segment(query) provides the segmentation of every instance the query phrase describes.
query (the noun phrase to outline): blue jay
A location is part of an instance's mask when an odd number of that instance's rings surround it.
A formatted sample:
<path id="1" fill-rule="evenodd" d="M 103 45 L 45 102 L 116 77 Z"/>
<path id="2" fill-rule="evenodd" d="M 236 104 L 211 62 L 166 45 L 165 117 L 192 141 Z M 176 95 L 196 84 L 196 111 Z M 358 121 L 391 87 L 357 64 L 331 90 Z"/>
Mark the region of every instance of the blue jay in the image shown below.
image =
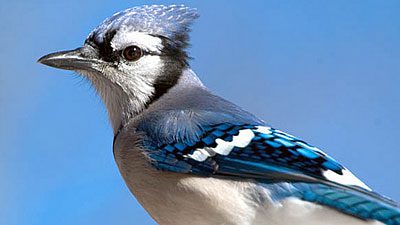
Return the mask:
<path id="1" fill-rule="evenodd" d="M 230 102 L 211 93 L 189 67 L 187 50 L 190 26 L 198 16 L 196 9 L 174 5 L 169 6 L 154 5 L 131 8 L 113 15 L 91 32 L 83 46 L 75 50 L 52 53 L 39 59 L 40 63 L 57 68 L 76 71 L 91 82 L 101 97 L 107 109 L 114 132 L 114 156 L 121 174 L 130 190 L 155 221 L 162 225 L 294 225 L 330 225 L 341 224 L 358 225 L 375 224 L 400 225 L 400 212 L 398 204 L 374 192 L 344 167 L 324 152 L 300 139 L 269 126 L 260 119 Z"/>

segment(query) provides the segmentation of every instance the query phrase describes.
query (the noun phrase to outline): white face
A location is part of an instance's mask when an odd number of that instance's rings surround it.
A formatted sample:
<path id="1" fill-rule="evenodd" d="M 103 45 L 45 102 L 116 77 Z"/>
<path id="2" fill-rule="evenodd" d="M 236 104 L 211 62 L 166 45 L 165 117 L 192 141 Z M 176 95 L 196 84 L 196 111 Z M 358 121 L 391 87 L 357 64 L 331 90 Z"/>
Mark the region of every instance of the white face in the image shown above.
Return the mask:
<path id="1" fill-rule="evenodd" d="M 129 32 L 121 28 L 114 36 L 110 43 L 111 47 L 118 57 L 116 59 L 112 64 L 112 66 L 108 66 L 104 68 L 103 73 L 106 77 L 120 86 L 126 91 L 132 91 L 139 95 L 144 94 L 150 95 L 150 92 L 155 79 L 159 76 L 161 76 L 163 66 L 163 61 L 161 60 L 162 40 L 157 37 L 142 33 L 133 31 Z M 138 56 L 135 56 L 134 53 L 129 53 L 128 49 L 132 49 L 133 48 L 142 53 Z M 129 54 L 133 54 L 133 56 L 129 56 Z"/>
<path id="2" fill-rule="evenodd" d="M 153 95 L 155 90 L 153 86 L 158 76 L 162 76 L 164 64 L 161 58 L 162 42 L 161 38 L 138 32 L 128 32 L 124 30 L 119 30 L 114 36 L 110 43 L 113 51 L 114 57 L 112 62 L 104 62 L 94 65 L 95 72 L 85 71 L 77 71 L 86 76 L 93 84 L 102 98 L 108 110 L 113 125 L 121 123 L 121 118 L 131 117 L 130 115 L 140 112 Z M 136 56 L 134 51 L 127 49 L 133 49 L 142 53 Z"/>
<path id="3" fill-rule="evenodd" d="M 122 50 L 127 47 L 130 46 L 135 45 L 148 52 L 152 52 L 160 54 L 163 46 L 162 45 L 162 41 L 160 38 L 147 34 L 135 31 L 130 31 L 123 29 L 122 29 L 117 32 L 111 41 L 111 45 L 114 50 Z"/>
<path id="4" fill-rule="evenodd" d="M 91 32 L 83 47 L 77 49 L 52 53 L 42 57 L 38 62 L 57 68 L 77 71 L 89 79 L 102 98 L 108 110 L 115 131 L 125 122 L 142 111 L 147 105 L 156 100 L 176 84 L 182 72 L 187 66 L 187 55 L 183 48 L 187 47 L 189 26 L 198 16 L 196 10 L 182 6 L 161 6 L 148 6 L 134 7 L 117 13 L 107 19 Z"/>

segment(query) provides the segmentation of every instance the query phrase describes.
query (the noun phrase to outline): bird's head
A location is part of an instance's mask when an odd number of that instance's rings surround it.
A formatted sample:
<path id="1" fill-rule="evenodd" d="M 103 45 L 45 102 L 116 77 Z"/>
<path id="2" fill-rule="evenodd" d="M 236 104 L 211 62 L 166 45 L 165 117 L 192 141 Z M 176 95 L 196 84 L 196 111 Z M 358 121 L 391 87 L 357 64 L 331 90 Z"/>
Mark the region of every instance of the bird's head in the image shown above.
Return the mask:
<path id="1" fill-rule="evenodd" d="M 198 16 L 196 10 L 180 5 L 163 6 L 159 5 L 151 5 L 131 8 L 117 13 L 106 20 L 90 33 L 83 46 L 74 50 L 58 52 L 46 55 L 39 59 L 40 63 L 57 68 L 76 71 L 91 81 L 106 105 L 113 127 L 115 131 L 130 118 L 139 113 L 149 104 L 161 96 L 177 83 L 182 73 L 188 66 L 186 48 L 188 44 L 190 25 Z"/>

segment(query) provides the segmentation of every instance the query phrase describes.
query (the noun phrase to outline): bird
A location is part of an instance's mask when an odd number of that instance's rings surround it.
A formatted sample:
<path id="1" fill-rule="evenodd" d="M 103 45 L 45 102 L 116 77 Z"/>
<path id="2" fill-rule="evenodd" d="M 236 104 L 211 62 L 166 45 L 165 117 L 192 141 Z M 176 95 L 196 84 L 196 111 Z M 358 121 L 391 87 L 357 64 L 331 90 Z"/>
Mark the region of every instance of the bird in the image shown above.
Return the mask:
<path id="1" fill-rule="evenodd" d="M 50 53 L 37 61 L 48 66 L 77 72 L 93 85 L 106 107 L 114 134 L 113 152 L 116 163 L 127 186 L 136 199 L 157 223 L 163 225 L 332 225 L 336 224 L 357 225 L 400 225 L 400 209 L 398 203 L 373 191 L 341 164 L 320 149 L 296 137 L 272 127 L 263 120 L 238 106 L 216 95 L 205 86 L 190 66 L 188 49 L 190 32 L 193 23 L 199 16 L 197 9 L 182 5 L 146 5 L 132 7 L 114 14 L 105 20 L 90 33 L 81 47 L 73 50 Z"/>

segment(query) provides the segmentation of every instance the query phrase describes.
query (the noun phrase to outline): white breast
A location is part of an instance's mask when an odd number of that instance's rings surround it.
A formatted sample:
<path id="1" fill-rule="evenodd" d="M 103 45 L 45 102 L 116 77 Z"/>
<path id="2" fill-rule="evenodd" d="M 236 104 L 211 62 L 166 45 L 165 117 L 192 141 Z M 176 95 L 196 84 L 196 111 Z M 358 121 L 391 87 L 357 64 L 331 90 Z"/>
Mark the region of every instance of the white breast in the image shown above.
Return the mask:
<path id="1" fill-rule="evenodd" d="M 128 137 L 121 134 L 115 145 L 115 158 L 121 173 L 128 187 L 140 203 L 155 220 L 161 225 L 281 225 L 377 225 L 382 223 L 374 222 L 366 222 L 338 212 L 332 209 L 303 201 L 293 198 L 289 198 L 281 202 L 275 202 L 271 200 L 267 188 L 260 191 L 260 187 L 251 182 L 189 176 L 190 175 L 159 171 L 150 167 L 146 157 L 139 148 L 135 147 L 136 137 L 129 135 L 131 140 L 118 141 Z M 263 205 L 256 201 L 255 195 L 261 195 L 265 200 Z"/>

